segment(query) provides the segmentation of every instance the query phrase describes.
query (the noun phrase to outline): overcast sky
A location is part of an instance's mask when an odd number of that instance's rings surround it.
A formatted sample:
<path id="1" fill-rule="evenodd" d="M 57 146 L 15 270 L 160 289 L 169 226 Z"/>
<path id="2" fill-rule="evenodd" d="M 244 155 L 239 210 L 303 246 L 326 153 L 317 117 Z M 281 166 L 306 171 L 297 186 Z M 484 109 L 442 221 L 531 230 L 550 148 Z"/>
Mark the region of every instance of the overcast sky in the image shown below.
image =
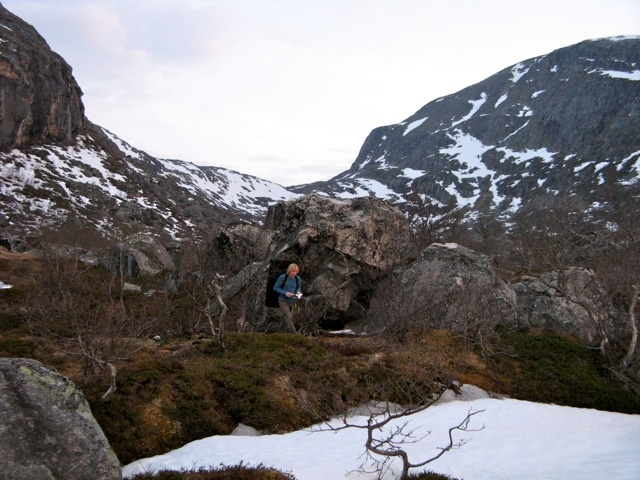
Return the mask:
<path id="1" fill-rule="evenodd" d="M 228 168 L 280 183 L 285 186 L 327 179 L 349 168 L 369 132 L 379 126 L 398 123 L 434 99 L 458 91 L 516 63 L 591 38 L 640 34 L 640 0 L 0 0 L 6 8 L 32 25 L 71 66 L 83 92 L 87 118 L 151 155 Z"/>

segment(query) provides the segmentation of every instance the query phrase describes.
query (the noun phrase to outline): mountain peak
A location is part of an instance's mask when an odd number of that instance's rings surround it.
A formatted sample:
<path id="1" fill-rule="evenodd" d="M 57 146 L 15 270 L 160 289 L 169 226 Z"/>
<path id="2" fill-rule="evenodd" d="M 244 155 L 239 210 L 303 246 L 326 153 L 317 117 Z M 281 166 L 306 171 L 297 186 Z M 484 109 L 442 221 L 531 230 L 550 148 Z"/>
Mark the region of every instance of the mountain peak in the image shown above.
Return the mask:
<path id="1" fill-rule="evenodd" d="M 364 195 L 380 196 L 407 205 L 417 196 L 430 203 L 450 209 L 462 207 L 481 209 L 492 206 L 500 211 L 512 210 L 527 201 L 541 195 L 581 195 L 590 203 L 598 202 L 606 185 L 619 182 L 637 182 L 640 165 L 640 64 L 640 37 L 612 37 L 604 39 L 588 40 L 508 67 L 483 81 L 450 95 L 434 100 L 400 123 L 377 128 L 371 132 L 351 168 L 328 181 L 294 188 L 299 192 L 322 192 L 345 197 Z"/>

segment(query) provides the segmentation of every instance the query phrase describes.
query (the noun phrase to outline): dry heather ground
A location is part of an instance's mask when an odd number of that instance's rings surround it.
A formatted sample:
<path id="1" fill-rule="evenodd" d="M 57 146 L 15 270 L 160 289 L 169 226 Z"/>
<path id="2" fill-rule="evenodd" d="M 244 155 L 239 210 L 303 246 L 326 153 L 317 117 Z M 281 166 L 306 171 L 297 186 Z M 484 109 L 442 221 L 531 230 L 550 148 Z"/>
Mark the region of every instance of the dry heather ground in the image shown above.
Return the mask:
<path id="1" fill-rule="evenodd" d="M 90 367 L 81 357 L 69 355 L 57 339 L 37 336 L 25 322 L 38 306 L 33 304 L 35 293 L 52 267 L 31 254 L 14 254 L 0 248 L 0 280 L 15 287 L 0 290 L 0 357 L 31 357 L 53 366 L 83 388 L 94 413 L 123 463 L 158 454 L 205 436 L 229 433 L 240 422 L 265 432 L 285 432 L 305 427 L 369 400 L 390 400 L 398 404 L 418 403 L 452 380 L 481 387 L 488 391 L 528 400 L 640 414 L 640 398 L 611 377 L 599 352 L 583 347 L 573 340 L 538 331 L 519 332 L 497 331 L 481 344 L 465 342 L 451 331 L 412 332 L 400 343 L 383 338 L 320 335 L 316 337 L 289 334 L 229 333 L 224 353 L 206 329 L 155 341 L 151 330 L 134 340 L 140 351 L 118 363 L 117 390 L 107 403 L 99 400 L 110 384 L 107 373 Z M 125 298 L 132 319 L 167 314 L 167 304 L 160 311 L 157 299 L 138 295 Z M 86 295 L 94 281 L 103 279 L 94 271 L 81 271 L 80 282 L 70 283 Z M 170 299 L 181 307 L 170 310 L 178 317 L 189 315 L 188 296 Z M 93 307 L 80 312 L 94 312 Z"/>

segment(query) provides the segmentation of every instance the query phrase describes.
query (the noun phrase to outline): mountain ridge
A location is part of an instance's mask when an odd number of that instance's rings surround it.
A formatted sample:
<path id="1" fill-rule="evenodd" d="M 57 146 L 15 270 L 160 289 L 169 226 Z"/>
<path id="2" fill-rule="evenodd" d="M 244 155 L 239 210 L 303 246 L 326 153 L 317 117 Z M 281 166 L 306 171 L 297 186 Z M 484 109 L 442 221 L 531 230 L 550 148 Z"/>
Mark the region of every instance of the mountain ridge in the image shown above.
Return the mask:
<path id="1" fill-rule="evenodd" d="M 279 185 L 247 174 L 213 166 L 201 167 L 185 161 L 156 158 L 132 146 L 104 128 L 94 124 L 84 116 L 84 107 L 81 100 L 82 91 L 73 77 L 71 67 L 53 51 L 35 29 L 0 5 L 0 177 L 2 181 L 0 188 L 0 225 L 2 244 L 11 248 L 25 238 L 74 226 L 94 230 L 103 237 L 117 238 L 132 232 L 146 232 L 161 236 L 168 241 L 207 238 L 227 225 L 236 222 L 254 222 L 263 217 L 269 204 L 298 196 Z"/>
<path id="2" fill-rule="evenodd" d="M 7 232 L 11 231 L 12 217 L 20 219 L 17 231 L 32 231 L 52 228 L 72 222 L 89 226 L 109 237 L 134 226 L 143 231 L 161 232 L 170 240 L 183 240 L 224 228 L 228 224 L 240 221 L 251 222 L 263 215 L 270 202 L 296 197 L 284 188 L 256 177 L 217 167 L 200 167 L 185 161 L 156 158 L 136 149 L 107 130 L 91 124 L 88 134 L 78 135 L 73 146 L 39 145 L 3 154 L 1 198 L 14 200 L 7 203 L 0 223 Z M 21 208 L 28 203 L 29 209 Z"/>
<path id="3" fill-rule="evenodd" d="M 431 101 L 400 123 L 374 128 L 364 142 L 356 159 L 347 170 L 326 181 L 286 187 L 246 174 L 214 166 L 198 166 L 186 161 L 155 158 L 85 118 L 81 90 L 73 77 L 71 67 L 51 49 L 37 31 L 0 5 L 0 113 L 0 179 L 0 229 L 4 244 L 10 246 L 14 239 L 74 225 L 90 227 L 103 236 L 116 238 L 134 230 L 152 233 L 170 241 L 209 238 L 233 222 L 262 223 L 270 205 L 311 193 L 347 198 L 370 195 L 396 203 L 410 216 L 430 204 L 439 215 L 461 208 L 472 214 L 485 211 L 498 216 L 512 213 L 524 204 L 551 196 L 580 197 L 588 208 L 606 200 L 607 189 L 621 186 L 638 191 L 640 158 L 640 35 L 587 40 L 507 67 L 488 78 L 462 90 Z"/>
<path id="4" fill-rule="evenodd" d="M 409 196 L 418 195 L 443 207 L 456 208 L 464 205 L 479 209 L 493 203 L 498 211 L 506 211 L 543 193 L 584 195 L 592 203 L 600 200 L 598 173 L 608 176 L 611 182 L 637 182 L 640 157 L 640 134 L 638 112 L 640 108 L 640 37 L 627 36 L 589 40 L 520 62 L 458 92 L 431 101 L 401 123 L 376 128 L 369 134 L 351 168 L 327 181 L 292 187 L 293 191 L 303 193 L 322 192 L 343 197 L 372 194 L 407 205 Z"/>

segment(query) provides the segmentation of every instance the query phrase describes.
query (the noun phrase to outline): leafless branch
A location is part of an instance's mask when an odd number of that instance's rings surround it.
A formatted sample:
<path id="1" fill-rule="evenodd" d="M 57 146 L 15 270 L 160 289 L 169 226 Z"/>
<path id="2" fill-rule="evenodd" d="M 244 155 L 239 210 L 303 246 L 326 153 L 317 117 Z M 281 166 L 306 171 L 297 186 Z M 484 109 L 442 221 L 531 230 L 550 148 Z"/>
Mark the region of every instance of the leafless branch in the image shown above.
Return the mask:
<path id="1" fill-rule="evenodd" d="M 223 288 L 224 276 L 216 273 L 214 278 L 207 287 L 207 305 L 204 313 L 208 320 L 213 338 L 217 339 L 220 350 L 224 351 L 226 350 L 225 339 L 225 319 L 227 310 L 227 306 L 222 299 L 221 294 L 222 288 Z M 215 325 L 213 317 L 213 304 L 215 303 L 219 307 L 220 311 L 218 315 L 217 326 Z"/>

